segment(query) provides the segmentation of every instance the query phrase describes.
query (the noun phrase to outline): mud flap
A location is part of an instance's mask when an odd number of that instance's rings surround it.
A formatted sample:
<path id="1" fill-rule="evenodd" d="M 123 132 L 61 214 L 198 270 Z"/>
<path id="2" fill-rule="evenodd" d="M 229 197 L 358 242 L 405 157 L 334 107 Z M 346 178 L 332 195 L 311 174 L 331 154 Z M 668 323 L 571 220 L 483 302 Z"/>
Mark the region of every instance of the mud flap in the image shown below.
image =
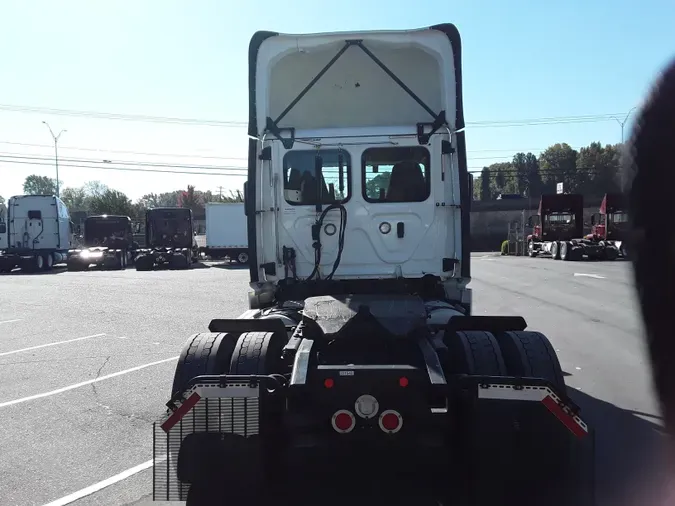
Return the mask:
<path id="1" fill-rule="evenodd" d="M 525 386 L 485 384 L 478 387 L 474 406 L 465 422 L 468 435 L 463 449 L 470 463 L 467 473 L 467 496 L 470 504 L 478 506 L 536 505 L 559 506 L 591 506 L 595 504 L 594 433 L 549 386 Z"/>
<path id="2" fill-rule="evenodd" d="M 238 492 L 246 493 L 246 502 L 250 499 L 253 491 L 260 490 L 265 476 L 261 427 L 264 417 L 261 412 L 261 391 L 254 377 L 199 376 L 193 380 L 194 384 L 169 411 L 162 419 L 154 424 L 153 451 L 153 501 L 186 501 L 190 504 L 220 504 L 220 500 L 226 498 L 228 502 L 240 503 L 243 498 Z"/>
<path id="3" fill-rule="evenodd" d="M 217 433 L 192 433 L 184 438 L 178 454 L 176 469 L 178 481 L 211 489 L 214 484 L 221 483 L 224 476 L 237 477 L 231 481 L 237 483 L 237 487 L 247 488 L 256 484 L 262 472 L 262 443 L 259 435 L 245 437 L 239 434 Z"/>

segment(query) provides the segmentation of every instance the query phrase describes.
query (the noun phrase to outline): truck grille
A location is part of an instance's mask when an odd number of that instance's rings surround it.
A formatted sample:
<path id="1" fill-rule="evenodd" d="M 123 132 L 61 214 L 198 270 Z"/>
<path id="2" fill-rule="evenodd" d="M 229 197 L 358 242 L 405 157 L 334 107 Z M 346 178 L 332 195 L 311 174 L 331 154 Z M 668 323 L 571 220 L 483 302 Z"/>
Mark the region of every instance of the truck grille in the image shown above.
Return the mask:
<path id="1" fill-rule="evenodd" d="M 259 434 L 259 418 L 260 412 L 258 387 L 245 383 L 232 384 L 222 388 L 215 384 L 197 384 L 186 394 L 185 399 L 176 410 L 167 414 L 160 420 L 153 424 L 153 501 L 185 501 L 190 485 L 179 481 L 177 475 L 177 462 L 179 449 L 184 438 L 193 433 L 213 433 L 236 434 L 247 437 Z"/>

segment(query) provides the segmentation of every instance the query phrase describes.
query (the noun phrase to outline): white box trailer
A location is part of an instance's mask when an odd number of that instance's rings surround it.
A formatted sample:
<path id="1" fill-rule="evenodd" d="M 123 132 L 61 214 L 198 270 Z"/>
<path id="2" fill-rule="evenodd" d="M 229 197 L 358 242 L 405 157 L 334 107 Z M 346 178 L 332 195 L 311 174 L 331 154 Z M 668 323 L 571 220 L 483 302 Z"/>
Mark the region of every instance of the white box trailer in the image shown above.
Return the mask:
<path id="1" fill-rule="evenodd" d="M 22 195 L 9 198 L 4 228 L 0 223 L 0 230 L 5 229 L 4 249 L 0 253 L 0 272 L 9 272 L 18 267 L 25 271 L 36 271 L 49 270 L 55 265 L 66 261 L 68 251 L 71 247 L 73 230 L 68 209 L 61 199 L 53 195 Z"/>
<path id="2" fill-rule="evenodd" d="M 241 264 L 247 264 L 249 258 L 248 245 L 247 219 L 245 215 L 244 203 L 226 203 L 208 202 L 206 206 L 206 245 L 201 249 L 204 254 L 215 259 L 222 259 L 227 257 Z"/>

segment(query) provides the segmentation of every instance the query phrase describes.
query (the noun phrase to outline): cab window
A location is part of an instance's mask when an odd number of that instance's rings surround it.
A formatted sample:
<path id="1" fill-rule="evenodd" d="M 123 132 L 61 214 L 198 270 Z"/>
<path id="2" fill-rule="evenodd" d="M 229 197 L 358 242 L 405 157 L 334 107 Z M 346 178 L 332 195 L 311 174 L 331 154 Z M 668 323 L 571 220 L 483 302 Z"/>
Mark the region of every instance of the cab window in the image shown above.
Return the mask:
<path id="1" fill-rule="evenodd" d="M 348 152 L 341 150 L 300 150 L 287 152 L 283 159 L 284 179 L 284 198 L 289 205 L 314 205 L 319 202 L 326 205 L 346 202 L 350 196 L 351 178 L 350 174 L 351 160 Z M 316 156 L 321 156 L 321 184 L 317 184 L 316 169 Z"/>
<path id="2" fill-rule="evenodd" d="M 374 203 L 381 202 L 422 202 L 428 199 L 430 195 L 430 157 L 429 152 L 423 145 L 413 147 L 400 147 L 372 148 L 365 150 L 362 156 L 362 176 L 363 196 L 366 201 Z"/>

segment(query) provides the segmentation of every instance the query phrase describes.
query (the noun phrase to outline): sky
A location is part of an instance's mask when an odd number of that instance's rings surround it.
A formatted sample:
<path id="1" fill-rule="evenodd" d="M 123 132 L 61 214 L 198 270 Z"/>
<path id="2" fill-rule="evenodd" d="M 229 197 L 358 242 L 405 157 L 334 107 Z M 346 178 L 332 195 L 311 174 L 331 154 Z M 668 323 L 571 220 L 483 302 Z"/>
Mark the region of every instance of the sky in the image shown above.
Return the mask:
<path id="1" fill-rule="evenodd" d="M 56 134 L 65 129 L 58 141 L 62 188 L 97 180 L 136 199 L 147 193 L 171 191 L 193 185 L 199 190 L 227 191 L 243 188 L 247 151 L 247 54 L 250 38 L 258 29 L 289 33 L 384 29 L 411 29 L 447 22 L 457 25 L 462 37 L 465 117 L 467 122 L 508 121 L 512 126 L 468 126 L 466 135 L 470 171 L 511 158 L 518 151 L 538 153 L 555 142 L 566 142 L 576 149 L 591 142 L 614 143 L 621 142 L 621 121 L 641 102 L 658 73 L 675 54 L 675 2 L 668 0 L 570 0 L 563 2 L 532 0 L 426 0 L 416 7 L 404 0 L 277 1 L 235 2 L 231 0 L 118 0 L 111 2 L 84 0 L 0 0 L 0 196 L 21 195 L 24 178 L 32 173 L 55 177 L 53 140 L 44 120 Z M 592 121 L 551 120 L 547 124 L 531 125 L 518 120 L 567 117 L 594 116 Z M 139 116 L 156 118 L 152 121 L 139 121 Z M 624 130 L 629 136 L 630 115 Z"/>

